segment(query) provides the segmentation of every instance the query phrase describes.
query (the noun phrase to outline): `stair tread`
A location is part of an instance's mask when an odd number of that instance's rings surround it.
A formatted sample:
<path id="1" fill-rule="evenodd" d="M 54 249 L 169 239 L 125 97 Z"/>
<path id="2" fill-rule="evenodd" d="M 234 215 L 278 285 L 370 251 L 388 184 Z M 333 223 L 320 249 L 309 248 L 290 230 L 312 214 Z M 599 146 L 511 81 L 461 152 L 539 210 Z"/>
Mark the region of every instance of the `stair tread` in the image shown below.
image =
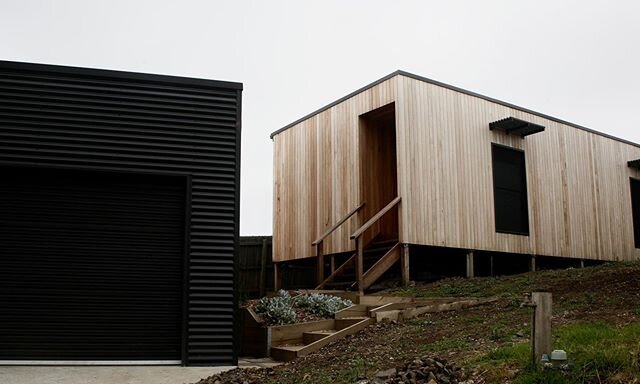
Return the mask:
<path id="1" fill-rule="evenodd" d="M 309 344 L 296 344 L 294 345 L 288 345 L 274 346 L 270 347 L 273 349 L 277 349 L 291 351 L 298 351 L 302 349 L 308 345 Z"/>
<path id="2" fill-rule="evenodd" d="M 385 240 L 383 241 L 378 241 L 372 242 L 367 245 L 370 247 L 379 247 L 386 246 L 390 244 L 396 243 L 399 241 L 397 240 Z"/>
<path id="3" fill-rule="evenodd" d="M 352 304 L 352 305 L 346 308 L 346 309 L 351 310 L 364 310 L 368 308 L 370 306 L 363 304 Z"/>
<path id="4" fill-rule="evenodd" d="M 398 239 L 390 239 L 388 240 L 384 240 L 371 242 L 365 249 L 363 253 L 363 273 L 367 272 L 381 260 L 388 252 L 399 244 Z M 343 269 L 330 281 L 323 285 L 326 287 L 338 290 L 353 290 L 357 284 L 356 283 L 355 263 L 351 263 Z"/>
<path id="5" fill-rule="evenodd" d="M 304 333 L 315 334 L 326 334 L 328 335 L 337 332 L 337 330 L 333 329 L 329 329 L 325 330 L 317 330 L 304 332 Z"/>
<path id="6" fill-rule="evenodd" d="M 336 287 L 338 286 L 342 286 L 346 288 L 350 287 L 353 283 L 354 282 L 351 278 L 351 280 L 342 282 L 328 283 L 324 285 L 329 286 Z"/>
<path id="7" fill-rule="evenodd" d="M 366 326 L 375 323 L 375 319 L 368 317 L 350 317 L 345 320 L 356 320 L 351 323 L 347 322 L 345 327 L 334 330 L 318 330 L 306 332 L 305 333 L 325 336 L 306 344 L 295 344 L 276 346 L 271 347 L 272 356 L 280 360 L 289 361 L 316 351 L 325 346 L 334 340 L 341 339 L 362 329 Z M 329 333 L 318 333 L 320 332 L 331 332 Z M 338 321 L 343 319 L 335 319 Z"/>
<path id="8" fill-rule="evenodd" d="M 390 248 L 399 242 L 397 241 L 399 240 L 387 240 L 389 241 L 375 242 L 370 244 L 365 251 L 370 250 L 377 250 L 381 249 Z"/>
<path id="9" fill-rule="evenodd" d="M 393 247 L 391 246 L 383 246 L 385 247 L 381 247 L 371 248 L 364 251 L 364 256 L 368 256 L 366 255 L 372 253 L 377 252 L 382 253 L 387 251 Z"/>

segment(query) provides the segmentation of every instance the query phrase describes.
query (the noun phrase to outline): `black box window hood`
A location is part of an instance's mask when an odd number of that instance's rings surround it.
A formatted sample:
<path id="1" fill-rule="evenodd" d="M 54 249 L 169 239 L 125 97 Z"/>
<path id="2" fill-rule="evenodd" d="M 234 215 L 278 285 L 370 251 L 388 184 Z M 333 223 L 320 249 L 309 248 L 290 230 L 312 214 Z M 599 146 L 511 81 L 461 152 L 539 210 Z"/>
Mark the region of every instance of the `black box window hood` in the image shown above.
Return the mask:
<path id="1" fill-rule="evenodd" d="M 519 135 L 523 138 L 529 135 L 545 131 L 545 127 L 537 124 L 532 123 L 512 117 L 508 117 L 506 118 L 492 122 L 489 125 L 490 130 L 501 130 L 508 134 L 512 134 Z"/>

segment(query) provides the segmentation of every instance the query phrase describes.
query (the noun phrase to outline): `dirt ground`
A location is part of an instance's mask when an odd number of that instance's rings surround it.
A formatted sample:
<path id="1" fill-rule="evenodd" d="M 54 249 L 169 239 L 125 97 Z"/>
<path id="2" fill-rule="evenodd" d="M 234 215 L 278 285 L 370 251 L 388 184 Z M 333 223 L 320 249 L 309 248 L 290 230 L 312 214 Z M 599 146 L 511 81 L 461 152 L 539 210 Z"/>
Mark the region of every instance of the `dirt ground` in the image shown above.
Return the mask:
<path id="1" fill-rule="evenodd" d="M 498 302 L 454 312 L 435 313 L 397 323 L 379 323 L 345 339 L 336 342 L 315 353 L 271 369 L 235 370 L 202 381 L 202 383 L 353 383 L 375 376 L 378 371 L 398 366 L 419 356 L 431 355 L 443 358 L 480 376 L 484 374 L 473 367 L 474 359 L 499 346 L 509 343 L 529 341 L 531 309 L 520 306 L 525 294 L 537 290 L 552 291 L 554 312 L 553 327 L 584 321 L 604 321 L 611 324 L 622 325 L 640 321 L 640 263 L 613 264 L 590 268 L 547 271 L 495 278 L 449 279 L 405 289 L 397 289 L 384 292 L 390 295 L 421 296 L 474 296 L 479 297 L 498 296 Z M 518 372 L 514 369 L 509 375 L 515 376 Z"/>

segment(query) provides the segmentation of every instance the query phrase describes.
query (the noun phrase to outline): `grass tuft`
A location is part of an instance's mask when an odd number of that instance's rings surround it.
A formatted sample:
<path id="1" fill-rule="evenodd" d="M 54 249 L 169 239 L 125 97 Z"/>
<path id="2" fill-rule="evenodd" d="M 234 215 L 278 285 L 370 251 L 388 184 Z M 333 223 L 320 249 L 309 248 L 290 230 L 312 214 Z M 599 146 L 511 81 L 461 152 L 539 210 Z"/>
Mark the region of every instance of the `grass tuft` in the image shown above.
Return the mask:
<path id="1" fill-rule="evenodd" d="M 564 373 L 552 370 L 538 371 L 530 371 L 530 345 L 526 343 L 519 343 L 497 348 L 491 351 L 478 360 L 478 364 L 491 372 L 489 376 L 499 381 L 503 378 L 500 371 L 505 371 L 504 367 L 512 367 L 518 369 L 522 372 L 513 383 L 520 384 L 543 383 L 584 383 L 597 382 L 610 377 L 623 378 L 632 378 L 640 375 L 640 366 L 638 359 L 640 352 L 640 324 L 632 324 L 618 327 L 604 322 L 593 322 L 568 325 L 556 330 L 557 337 L 554 344 L 554 348 L 567 351 L 571 366 L 568 372 Z"/>

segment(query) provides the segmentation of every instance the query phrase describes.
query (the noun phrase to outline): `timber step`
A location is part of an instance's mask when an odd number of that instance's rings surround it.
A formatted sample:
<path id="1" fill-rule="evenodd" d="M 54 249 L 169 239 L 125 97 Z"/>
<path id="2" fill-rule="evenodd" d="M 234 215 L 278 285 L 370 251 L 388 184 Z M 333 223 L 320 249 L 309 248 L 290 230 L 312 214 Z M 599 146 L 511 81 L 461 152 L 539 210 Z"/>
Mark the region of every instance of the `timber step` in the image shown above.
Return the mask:
<path id="1" fill-rule="evenodd" d="M 358 317 L 373 317 L 371 313 L 373 309 L 377 308 L 377 306 L 371 306 L 360 304 L 355 304 L 351 306 L 340 311 L 335 314 L 335 319 L 349 318 Z"/>
<path id="2" fill-rule="evenodd" d="M 271 332 L 272 342 L 269 352 L 272 358 L 281 361 L 289 361 L 316 351 L 333 342 L 360 331 L 366 327 L 379 321 L 408 319 L 428 313 L 459 310 L 461 309 L 495 302 L 496 298 L 456 298 L 450 297 L 428 298 L 395 297 L 387 296 L 359 296 L 357 301 L 363 304 L 355 304 L 336 313 L 333 319 L 328 319 L 304 323 L 274 327 Z"/>
<path id="3" fill-rule="evenodd" d="M 372 243 L 365 249 L 363 257 L 363 264 L 365 276 L 365 282 L 364 280 L 365 289 L 372 285 L 377 280 L 399 260 L 400 254 L 400 248 L 397 240 L 391 240 L 387 241 L 381 241 Z M 355 263 L 350 263 L 338 274 L 330 281 L 324 284 L 326 288 L 339 289 L 353 289 L 357 286 L 356 282 Z"/>
<path id="4" fill-rule="evenodd" d="M 370 268 L 372 266 L 393 247 L 393 245 L 388 247 L 378 249 L 373 252 L 365 252 L 363 256 L 363 263 L 365 270 Z M 341 276 L 348 275 L 353 275 L 355 272 L 355 264 L 351 264 L 346 266 Z M 328 270 L 328 265 L 324 267 Z"/>
<path id="5" fill-rule="evenodd" d="M 319 331 L 316 331 L 304 332 L 302 336 L 303 336 L 303 343 L 306 344 L 310 344 L 314 342 L 324 338 L 336 332 L 336 330 L 323 330 Z"/>
<path id="6" fill-rule="evenodd" d="M 271 356 L 274 360 L 283 361 L 289 361 L 293 360 L 298 357 L 298 352 L 307 346 L 304 344 L 297 344 L 295 345 L 290 345 L 274 347 L 271 348 Z"/>
<path id="7" fill-rule="evenodd" d="M 368 254 L 375 254 L 373 253 L 383 254 L 385 253 L 397 243 L 398 243 L 398 240 L 387 240 L 383 241 L 380 241 L 372 243 L 365 249 L 364 254 L 365 258 Z"/>
<path id="8" fill-rule="evenodd" d="M 327 283 L 324 285 L 333 289 L 348 290 L 349 290 L 352 284 L 353 284 L 354 278 L 353 276 L 349 277 L 343 275 L 344 277 L 338 281 Z M 353 273 L 350 274 L 353 275 Z"/>
<path id="9" fill-rule="evenodd" d="M 343 338 L 348 335 L 353 334 L 376 322 L 369 312 L 373 307 L 355 305 L 335 314 L 337 318 L 333 322 L 333 329 L 319 329 L 306 331 L 302 332 L 301 343 L 294 343 L 283 345 L 271 346 L 270 351 L 271 357 L 277 360 L 284 361 L 289 361 L 316 351 L 332 342 Z M 363 316 L 353 316 L 356 314 L 363 314 Z"/>

